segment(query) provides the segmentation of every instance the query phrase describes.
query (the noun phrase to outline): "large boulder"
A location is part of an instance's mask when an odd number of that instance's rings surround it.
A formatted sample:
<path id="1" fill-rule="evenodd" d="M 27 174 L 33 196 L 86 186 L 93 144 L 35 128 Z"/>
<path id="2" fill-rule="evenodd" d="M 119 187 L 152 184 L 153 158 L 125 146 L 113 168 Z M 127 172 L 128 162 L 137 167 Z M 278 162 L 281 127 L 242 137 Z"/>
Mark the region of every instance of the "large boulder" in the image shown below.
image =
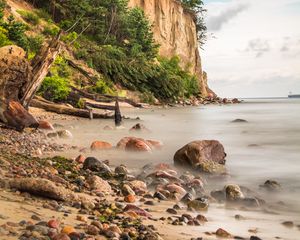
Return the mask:
<path id="1" fill-rule="evenodd" d="M 196 169 L 203 163 L 211 162 L 219 164 L 225 164 L 225 160 L 226 154 L 223 146 L 219 141 L 215 140 L 202 140 L 200 141 L 195 141 L 191 142 L 184 146 L 175 153 L 174 158 L 174 162 L 176 166 L 190 167 Z"/>
<path id="2" fill-rule="evenodd" d="M 93 157 L 90 157 L 86 158 L 83 165 L 83 169 L 86 170 L 88 169 L 95 172 L 99 172 L 101 175 L 106 176 L 111 176 L 113 173 L 109 166 L 107 165 L 103 162 Z"/>
<path id="3" fill-rule="evenodd" d="M 91 145 L 91 147 L 90 145 L 91 150 L 95 151 L 100 150 L 111 149 L 112 147 L 113 146 L 109 143 L 104 141 L 94 141 Z"/>
<path id="4" fill-rule="evenodd" d="M 127 151 L 140 152 L 151 152 L 151 148 L 148 144 L 147 142 L 142 139 L 140 139 L 134 138 L 136 139 L 130 139 L 127 143 L 125 147 L 126 152 Z"/>

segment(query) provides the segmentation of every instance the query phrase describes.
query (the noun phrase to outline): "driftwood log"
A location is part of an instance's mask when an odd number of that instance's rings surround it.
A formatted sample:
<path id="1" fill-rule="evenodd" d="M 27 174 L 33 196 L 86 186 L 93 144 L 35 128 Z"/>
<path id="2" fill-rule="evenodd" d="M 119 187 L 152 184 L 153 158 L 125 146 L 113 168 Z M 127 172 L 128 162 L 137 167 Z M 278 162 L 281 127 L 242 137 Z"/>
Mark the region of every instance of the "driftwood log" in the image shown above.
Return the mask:
<path id="1" fill-rule="evenodd" d="M 72 87 L 73 94 L 77 94 L 82 97 L 86 98 L 99 102 L 114 102 L 117 100 L 120 102 L 125 102 L 129 104 L 134 107 L 141 108 L 143 107 L 143 105 L 139 103 L 137 103 L 133 100 L 128 98 L 115 96 L 106 94 L 97 94 L 89 93 L 85 91 L 72 86 L 71 89 Z"/>
<path id="2" fill-rule="evenodd" d="M 65 114 L 80 117 L 87 118 L 91 118 L 91 115 L 90 110 L 74 108 L 61 104 L 57 104 L 46 101 L 44 101 L 37 99 L 32 99 L 30 103 L 30 106 L 44 109 L 47 111 L 53 112 L 59 114 Z M 97 119 L 101 118 L 102 119 L 112 119 L 115 117 L 111 114 L 109 114 L 93 113 L 93 118 Z"/>

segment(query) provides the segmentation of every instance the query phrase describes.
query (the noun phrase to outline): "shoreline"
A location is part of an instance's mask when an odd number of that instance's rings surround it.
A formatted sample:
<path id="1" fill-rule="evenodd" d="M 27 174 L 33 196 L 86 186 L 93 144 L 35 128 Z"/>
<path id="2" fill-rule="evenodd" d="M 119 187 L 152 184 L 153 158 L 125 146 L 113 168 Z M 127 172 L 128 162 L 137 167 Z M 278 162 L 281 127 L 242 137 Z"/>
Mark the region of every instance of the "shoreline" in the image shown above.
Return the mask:
<path id="1" fill-rule="evenodd" d="M 147 209 L 149 214 L 154 215 L 149 219 L 143 219 L 143 225 L 154 225 L 155 231 L 150 229 L 146 230 L 158 239 L 160 238 L 155 232 L 158 232 L 163 239 L 190 239 L 194 238 L 215 239 L 219 239 L 215 234 L 219 227 L 233 235 L 227 239 L 232 239 L 235 237 L 239 239 L 248 239 L 252 236 L 256 235 L 263 239 L 272 239 L 276 237 L 293 240 L 299 233 L 299 227 L 300 221 L 296 213 L 282 211 L 278 206 L 274 209 L 275 206 L 269 206 L 265 209 L 258 210 L 237 206 L 228 208 L 227 204 L 214 202 L 212 199 L 207 211 L 188 211 L 182 203 L 183 209 L 175 209 L 177 213 L 167 213 L 166 209 L 171 208 L 177 202 L 180 206 L 179 199 L 171 201 L 159 201 L 156 199 L 143 197 L 144 195 L 135 194 L 135 202 L 142 210 Z M 2 188 L 0 191 L 0 201 L 8 206 L 8 212 L 1 213 L 5 217 L 0 219 L 1 224 L 7 225 L 7 222 L 19 223 L 13 219 L 31 220 L 34 226 L 41 221 L 49 221 L 54 216 L 63 220 L 59 227 L 59 231 L 63 230 L 64 225 L 75 227 L 76 232 L 86 232 L 92 221 L 91 216 L 96 216 L 86 209 L 82 212 L 82 208 L 77 209 L 68 205 L 71 203 L 58 201 L 59 205 L 62 204 L 63 208 L 71 209 L 67 216 L 63 216 L 65 212 L 49 211 L 42 206 L 46 203 L 53 202 L 46 199 L 42 199 L 38 197 L 17 191 Z M 19 158 L 15 155 L 10 153 L 6 156 L 3 152 L 0 163 L 0 176 L 5 176 L 10 179 L 21 178 L 28 176 L 35 178 L 44 176 L 39 171 L 35 173 L 27 173 L 31 169 L 42 169 L 46 171 L 45 177 L 49 179 L 59 186 L 63 185 L 67 189 L 76 189 L 77 184 L 74 184 L 74 179 L 68 179 L 68 176 L 72 176 L 74 170 L 85 183 L 87 176 L 85 172 L 81 170 L 81 165 L 77 162 L 64 159 L 66 166 L 60 165 L 49 165 L 49 161 L 56 162 L 48 157 L 40 159 L 25 158 L 20 154 L 20 164 L 15 158 Z M 208 221 L 200 223 L 200 226 L 190 226 L 186 223 L 181 226 L 172 223 L 183 214 L 188 214 L 194 217 L 200 214 L 206 217 Z M 88 195 L 99 198 L 101 205 L 103 200 L 109 198 L 110 203 L 130 204 L 124 200 L 125 195 L 120 195 L 114 191 L 113 198 L 96 193 L 85 186 L 83 191 Z M 24 226 L 9 226 L 15 224 L 9 224 L 5 227 L 0 227 L 0 233 L 7 233 L 8 229 L 19 234 L 24 232 L 27 227 L 30 229 L 35 227 Z M 121 185 L 122 181 L 114 178 L 105 180 L 117 190 Z M 138 173 L 128 167 L 129 175 L 134 175 L 129 182 L 135 179 Z M 77 122 L 78 118 L 66 119 L 60 117 L 54 121 L 72 121 Z M 20 202 L 31 209 L 29 211 L 19 208 Z M 293 221 L 292 226 L 285 226 L 281 223 Z M 31 215 L 38 215 L 41 220 L 33 220 Z M 9 203 L 11 199 L 20 199 L 18 203 Z M 145 204 L 146 201 L 153 201 L 154 206 Z M 18 214 L 12 215 L 14 209 L 18 209 Z M 3 158 L 9 165 L 5 167 L 3 164 Z M 117 165 L 107 165 L 113 170 Z M 74 148 L 70 147 L 70 149 L 78 152 L 79 148 Z M 84 221 L 78 219 L 78 215 L 83 216 Z M 6 239 L 18 239 L 15 235 Z M 154 192 L 147 187 L 146 191 L 150 191 L 152 196 Z M 39 207 L 29 207 L 30 203 Z M 210 178 L 205 177 L 205 181 L 211 181 Z M 87 151 L 85 154 L 89 156 L 91 152 Z M 119 223 L 120 219 L 111 221 Z M 38 213 L 39 214 L 32 214 L 32 210 Z M 179 178 L 180 171 L 176 170 Z M 278 233 L 274 232 L 274 225 Z M 205 183 L 204 189 L 208 190 L 206 185 Z M 239 221 L 236 216 L 241 216 Z M 98 239 L 95 236 L 90 239 Z M 173 165 L 170 170 L 174 171 Z M 158 220 L 161 218 L 165 218 L 165 220 Z M 5 199 L 7 195 L 10 199 Z M 106 134 L 112 133 L 112 130 Z M 54 115 L 54 119 L 58 116 Z M 119 156 L 122 152 L 118 152 Z M 35 232 L 31 230 L 31 234 Z M 72 131 L 79 131 L 75 129 Z M 126 165 L 126 158 L 124 163 Z M 113 229 L 118 232 L 119 230 Z"/>

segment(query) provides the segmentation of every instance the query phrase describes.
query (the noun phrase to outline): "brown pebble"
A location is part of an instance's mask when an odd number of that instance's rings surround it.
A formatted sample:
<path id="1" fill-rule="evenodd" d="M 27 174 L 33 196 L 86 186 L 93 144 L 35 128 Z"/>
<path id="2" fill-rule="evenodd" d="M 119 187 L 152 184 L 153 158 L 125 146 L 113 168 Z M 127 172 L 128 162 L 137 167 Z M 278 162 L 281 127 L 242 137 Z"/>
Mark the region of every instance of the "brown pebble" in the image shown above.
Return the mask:
<path id="1" fill-rule="evenodd" d="M 230 233 L 225 230 L 221 228 L 220 228 L 216 231 L 216 235 L 219 237 L 227 238 L 231 238 L 232 236 Z"/>

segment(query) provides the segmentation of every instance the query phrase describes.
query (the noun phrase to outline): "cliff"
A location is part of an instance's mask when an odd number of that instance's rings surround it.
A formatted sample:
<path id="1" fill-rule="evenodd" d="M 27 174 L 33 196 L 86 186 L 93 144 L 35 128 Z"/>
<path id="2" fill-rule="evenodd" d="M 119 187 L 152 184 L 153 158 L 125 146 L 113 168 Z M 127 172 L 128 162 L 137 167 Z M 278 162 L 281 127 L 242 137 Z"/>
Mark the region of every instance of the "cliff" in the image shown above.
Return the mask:
<path id="1" fill-rule="evenodd" d="M 194 16 L 192 12 L 186 10 L 182 7 L 181 3 L 175 0 L 129 0 L 129 7 L 141 7 L 153 25 L 153 31 L 155 40 L 160 44 L 160 56 L 171 57 L 177 54 L 180 58 L 182 67 L 189 66 L 192 73 L 197 75 L 199 80 L 202 96 L 206 96 L 210 91 L 207 85 L 206 79 L 204 79 L 197 39 L 196 28 L 194 20 Z"/>

